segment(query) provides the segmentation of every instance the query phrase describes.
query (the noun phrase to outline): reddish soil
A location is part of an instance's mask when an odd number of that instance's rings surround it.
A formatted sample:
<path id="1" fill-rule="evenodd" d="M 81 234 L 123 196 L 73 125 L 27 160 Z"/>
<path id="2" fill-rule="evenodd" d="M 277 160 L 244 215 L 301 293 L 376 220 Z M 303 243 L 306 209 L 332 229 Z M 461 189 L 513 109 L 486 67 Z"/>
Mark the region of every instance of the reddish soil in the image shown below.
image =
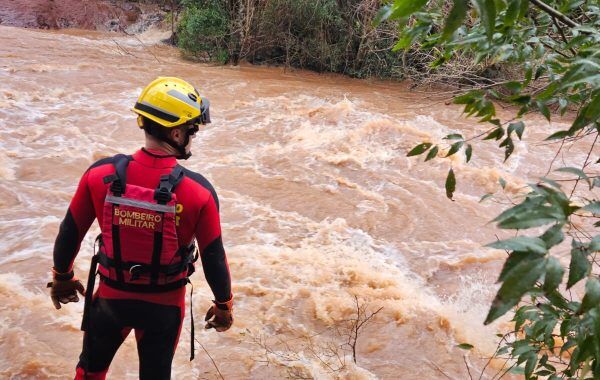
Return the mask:
<path id="1" fill-rule="evenodd" d="M 104 30 L 119 30 L 133 24 L 140 18 L 141 12 L 140 7 L 133 2 L 121 1 L 83 0 L 0 0 L 0 25 L 34 28 L 52 29 L 63 28 L 74 28 Z"/>

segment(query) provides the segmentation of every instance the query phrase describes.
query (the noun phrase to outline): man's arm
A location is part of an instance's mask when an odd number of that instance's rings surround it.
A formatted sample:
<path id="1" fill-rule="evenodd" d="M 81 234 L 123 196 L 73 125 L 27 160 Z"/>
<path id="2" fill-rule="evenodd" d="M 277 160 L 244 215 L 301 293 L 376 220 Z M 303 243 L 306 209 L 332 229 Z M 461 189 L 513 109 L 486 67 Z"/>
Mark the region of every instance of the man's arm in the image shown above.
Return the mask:
<path id="1" fill-rule="evenodd" d="M 61 223 L 58 235 L 55 242 L 53 255 L 54 267 L 55 271 L 62 273 L 66 273 L 72 270 L 74 260 L 79 251 L 81 242 L 96 217 L 90 191 L 88 185 L 89 170 L 82 176 L 75 194 L 70 204 L 65 217 Z"/>
<path id="2" fill-rule="evenodd" d="M 232 299 L 231 284 L 231 278 L 228 264 L 221 236 L 220 219 L 216 201 L 212 194 L 209 199 L 200 212 L 200 217 L 196 226 L 195 234 L 199 247 L 201 260 L 205 277 L 218 303 L 225 303 Z"/>

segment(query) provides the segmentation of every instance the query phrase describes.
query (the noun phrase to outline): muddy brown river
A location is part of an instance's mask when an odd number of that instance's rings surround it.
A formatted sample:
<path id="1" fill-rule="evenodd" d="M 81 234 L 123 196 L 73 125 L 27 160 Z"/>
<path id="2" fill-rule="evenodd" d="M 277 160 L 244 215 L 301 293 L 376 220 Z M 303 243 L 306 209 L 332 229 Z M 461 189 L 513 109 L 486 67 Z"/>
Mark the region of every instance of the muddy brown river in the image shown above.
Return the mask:
<path id="1" fill-rule="evenodd" d="M 485 192 L 500 192 L 499 177 L 506 179 L 508 192 L 515 192 L 533 178 L 544 174 L 557 146 L 540 144 L 546 133 L 566 127 L 531 117 L 523 143 L 518 141 L 512 159 L 503 164 L 503 152 L 492 142 L 476 143 L 472 162 L 467 165 L 463 154 L 424 163 L 423 158 L 405 157 L 408 150 L 421 141 L 444 144 L 443 136 L 454 132 L 472 136 L 484 128 L 434 92 L 410 90 L 408 85 L 350 79 L 338 76 L 251 66 L 221 67 L 183 61 L 177 50 L 157 43 L 165 34 L 151 30 L 138 38 L 83 31 L 43 31 L 0 26 L 0 377 L 14 379 L 60 379 L 72 377 L 83 338 L 79 329 L 83 304 L 72 304 L 55 311 L 46 290 L 55 236 L 80 176 L 97 159 L 120 152 L 130 153 L 142 146 L 143 137 L 130 110 L 142 88 L 157 76 L 179 76 L 194 84 L 211 102 L 212 123 L 194 140 L 194 156 L 182 164 L 205 175 L 214 185 L 220 197 L 224 244 L 229 258 L 236 301 L 234 326 L 224 334 L 204 330 L 200 322 L 213 297 L 200 270 L 193 276 L 197 347 L 196 360 L 189 362 L 189 314 L 186 319 L 173 367 L 173 379 L 221 378 L 232 379 L 300 378 L 333 379 L 468 379 L 465 361 L 477 375 L 496 346 L 496 333 L 508 329 L 508 317 L 486 327 L 482 324 L 496 289 L 495 280 L 506 253 L 482 247 L 502 234 L 489 221 L 506 206 L 495 201 L 478 202 Z M 114 379 L 137 379 L 137 356 L 134 339 L 130 336 L 117 354 L 108 376 Z M 354 364 L 346 327 L 356 316 L 356 301 L 367 316 L 382 308 L 359 332 Z M 74 266 L 77 274 L 85 280 L 98 226 L 94 225 L 86 237 Z M 443 182 L 451 164 L 459 180 L 454 202 L 446 198 Z M 457 343 L 468 342 L 476 347 L 464 361 Z M 573 152 L 571 164 L 581 161 L 586 152 Z M 481 378 L 492 379 L 496 362 Z"/>

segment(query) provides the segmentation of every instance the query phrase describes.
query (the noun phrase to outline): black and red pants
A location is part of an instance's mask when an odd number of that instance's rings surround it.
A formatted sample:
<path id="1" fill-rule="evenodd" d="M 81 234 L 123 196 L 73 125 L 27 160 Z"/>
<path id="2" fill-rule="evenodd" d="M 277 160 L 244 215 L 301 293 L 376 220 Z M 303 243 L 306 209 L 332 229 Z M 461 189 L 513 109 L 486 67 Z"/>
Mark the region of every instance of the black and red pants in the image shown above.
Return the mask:
<path id="1" fill-rule="evenodd" d="M 96 295 L 89 311 L 89 331 L 85 332 L 83 348 L 77 367 L 75 379 L 105 379 L 111 362 L 120 346 L 131 331 L 135 330 L 139 360 L 139 379 L 144 380 L 168 380 L 171 376 L 171 366 L 181 330 L 184 314 L 184 297 L 178 302 L 179 297 L 161 300 L 161 294 L 151 295 L 150 300 L 106 298 Z"/>

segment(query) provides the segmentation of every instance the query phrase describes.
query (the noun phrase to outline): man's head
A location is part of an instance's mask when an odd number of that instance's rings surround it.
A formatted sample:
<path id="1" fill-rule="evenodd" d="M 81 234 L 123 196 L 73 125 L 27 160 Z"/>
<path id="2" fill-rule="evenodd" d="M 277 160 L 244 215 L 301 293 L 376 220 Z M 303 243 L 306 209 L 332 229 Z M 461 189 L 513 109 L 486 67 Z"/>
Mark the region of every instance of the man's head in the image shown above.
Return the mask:
<path id="1" fill-rule="evenodd" d="M 208 100 L 201 97 L 196 89 L 188 83 L 178 78 L 170 77 L 159 77 L 148 85 L 142 92 L 132 111 L 138 114 L 138 126 L 144 129 L 149 138 L 165 143 L 177 151 L 177 158 L 186 159 L 191 156 L 191 138 L 198 130 L 200 125 L 210 123 L 209 106 Z"/>

